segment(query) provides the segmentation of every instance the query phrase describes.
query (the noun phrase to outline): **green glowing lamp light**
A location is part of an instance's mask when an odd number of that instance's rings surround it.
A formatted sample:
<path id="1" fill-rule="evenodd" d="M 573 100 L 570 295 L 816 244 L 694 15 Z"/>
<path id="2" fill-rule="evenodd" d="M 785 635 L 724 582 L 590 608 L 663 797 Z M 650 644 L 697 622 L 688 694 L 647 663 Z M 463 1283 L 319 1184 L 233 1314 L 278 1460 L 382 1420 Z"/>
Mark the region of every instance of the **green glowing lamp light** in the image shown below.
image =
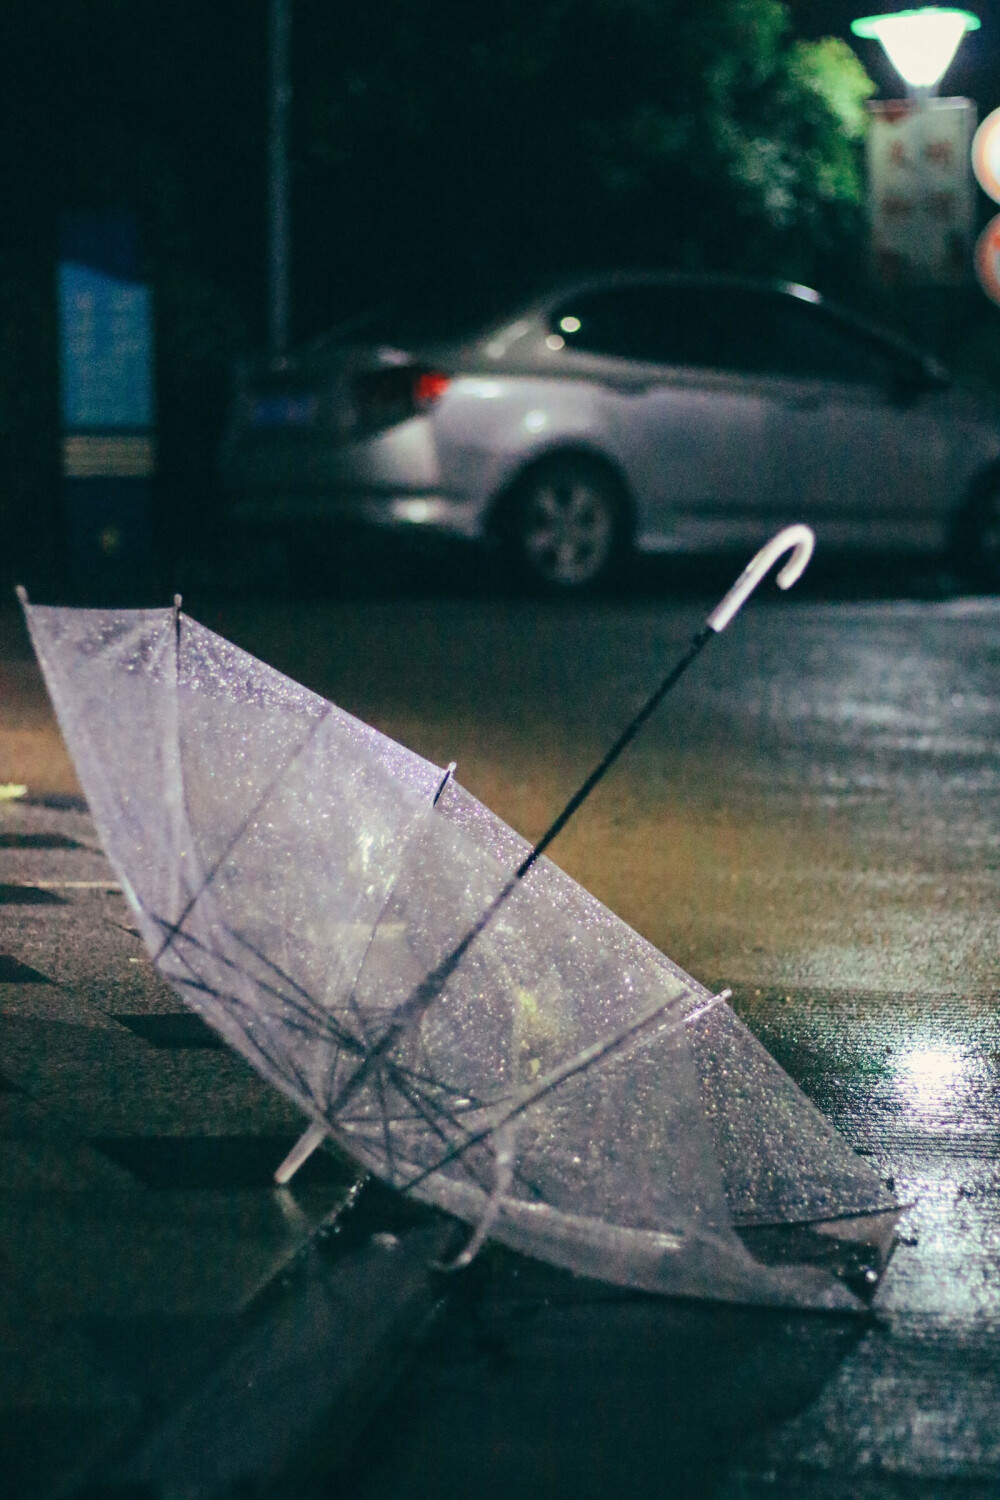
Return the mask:
<path id="1" fill-rule="evenodd" d="M 913 90 L 930 90 L 935 88 L 950 64 L 965 33 L 980 28 L 980 20 L 968 11 L 947 7 L 928 6 L 862 18 L 851 22 L 851 31 L 859 37 L 879 40 L 897 71 Z"/>

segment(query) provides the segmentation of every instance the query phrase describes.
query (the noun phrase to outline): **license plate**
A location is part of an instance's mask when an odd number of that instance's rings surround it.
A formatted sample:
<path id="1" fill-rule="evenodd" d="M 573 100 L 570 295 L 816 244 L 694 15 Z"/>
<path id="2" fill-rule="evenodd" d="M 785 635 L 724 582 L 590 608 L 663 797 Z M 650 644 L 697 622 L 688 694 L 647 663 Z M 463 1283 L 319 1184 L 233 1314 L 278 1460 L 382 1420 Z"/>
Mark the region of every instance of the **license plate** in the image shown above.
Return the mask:
<path id="1" fill-rule="evenodd" d="M 313 395 L 282 395 L 257 398 L 254 406 L 252 420 L 254 426 L 299 426 L 308 425 L 315 418 L 317 407 L 317 398 Z"/>

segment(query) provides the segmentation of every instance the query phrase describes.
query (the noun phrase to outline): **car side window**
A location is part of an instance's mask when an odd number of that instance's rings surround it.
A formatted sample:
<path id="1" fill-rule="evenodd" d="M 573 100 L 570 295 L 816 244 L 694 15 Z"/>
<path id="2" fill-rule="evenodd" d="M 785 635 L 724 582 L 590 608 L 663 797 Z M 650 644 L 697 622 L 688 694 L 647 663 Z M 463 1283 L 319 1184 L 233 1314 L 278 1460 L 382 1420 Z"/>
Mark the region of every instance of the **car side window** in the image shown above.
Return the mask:
<path id="1" fill-rule="evenodd" d="M 885 383 L 891 376 L 890 363 L 861 333 L 838 321 L 821 307 L 786 294 L 778 294 L 775 299 L 769 352 L 773 360 L 773 373 L 795 377 L 869 384 Z"/>
<path id="2" fill-rule="evenodd" d="M 890 375 L 886 362 L 861 334 L 832 318 L 823 307 L 785 292 L 722 286 L 713 292 L 705 320 L 715 331 L 714 349 L 718 368 L 746 374 L 797 379 L 819 379 L 873 384 L 884 380 Z"/>
<path id="3" fill-rule="evenodd" d="M 567 300 L 552 314 L 551 327 L 571 348 L 612 357 L 746 374 L 876 383 L 888 378 L 888 362 L 855 331 L 834 321 L 823 309 L 783 292 L 728 286 L 704 287 L 679 285 L 616 288 L 586 293 Z"/>

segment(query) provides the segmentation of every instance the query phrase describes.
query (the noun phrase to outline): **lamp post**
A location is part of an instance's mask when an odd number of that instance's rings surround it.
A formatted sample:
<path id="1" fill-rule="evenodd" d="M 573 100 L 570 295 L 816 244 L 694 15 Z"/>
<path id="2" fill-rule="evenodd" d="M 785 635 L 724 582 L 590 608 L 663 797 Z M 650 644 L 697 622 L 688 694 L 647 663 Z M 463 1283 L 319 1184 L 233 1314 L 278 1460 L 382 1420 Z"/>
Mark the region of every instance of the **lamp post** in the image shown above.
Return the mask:
<path id="1" fill-rule="evenodd" d="M 975 124 L 975 105 L 966 98 L 937 98 L 937 90 L 966 32 L 979 29 L 979 18 L 967 11 L 949 7 L 928 6 L 856 19 L 850 27 L 855 36 L 880 42 L 908 89 L 907 100 L 872 101 L 867 147 L 867 171 L 872 263 L 875 278 L 884 283 L 929 287 L 962 287 L 970 273 L 974 210 L 974 198 L 970 164 L 970 147 Z"/>
<path id="2" fill-rule="evenodd" d="M 270 0 L 268 20 L 269 94 L 267 225 L 268 255 L 268 329 L 270 353 L 275 356 L 284 356 L 288 345 L 290 316 L 290 221 L 289 116 L 291 99 L 290 60 L 291 0 Z"/>

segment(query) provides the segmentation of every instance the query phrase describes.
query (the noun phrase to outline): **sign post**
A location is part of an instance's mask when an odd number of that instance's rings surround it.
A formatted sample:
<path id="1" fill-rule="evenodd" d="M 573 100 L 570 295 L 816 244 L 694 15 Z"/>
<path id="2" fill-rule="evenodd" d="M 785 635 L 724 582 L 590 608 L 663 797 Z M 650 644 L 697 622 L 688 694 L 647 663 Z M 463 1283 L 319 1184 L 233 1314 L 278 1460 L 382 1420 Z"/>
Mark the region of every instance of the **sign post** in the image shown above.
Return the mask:
<path id="1" fill-rule="evenodd" d="M 890 284 L 954 287 L 967 284 L 974 231 L 974 192 L 968 165 L 975 120 L 974 102 L 963 98 L 929 98 L 870 102 L 871 124 L 867 140 L 867 168 L 873 271 L 879 281 Z"/>

